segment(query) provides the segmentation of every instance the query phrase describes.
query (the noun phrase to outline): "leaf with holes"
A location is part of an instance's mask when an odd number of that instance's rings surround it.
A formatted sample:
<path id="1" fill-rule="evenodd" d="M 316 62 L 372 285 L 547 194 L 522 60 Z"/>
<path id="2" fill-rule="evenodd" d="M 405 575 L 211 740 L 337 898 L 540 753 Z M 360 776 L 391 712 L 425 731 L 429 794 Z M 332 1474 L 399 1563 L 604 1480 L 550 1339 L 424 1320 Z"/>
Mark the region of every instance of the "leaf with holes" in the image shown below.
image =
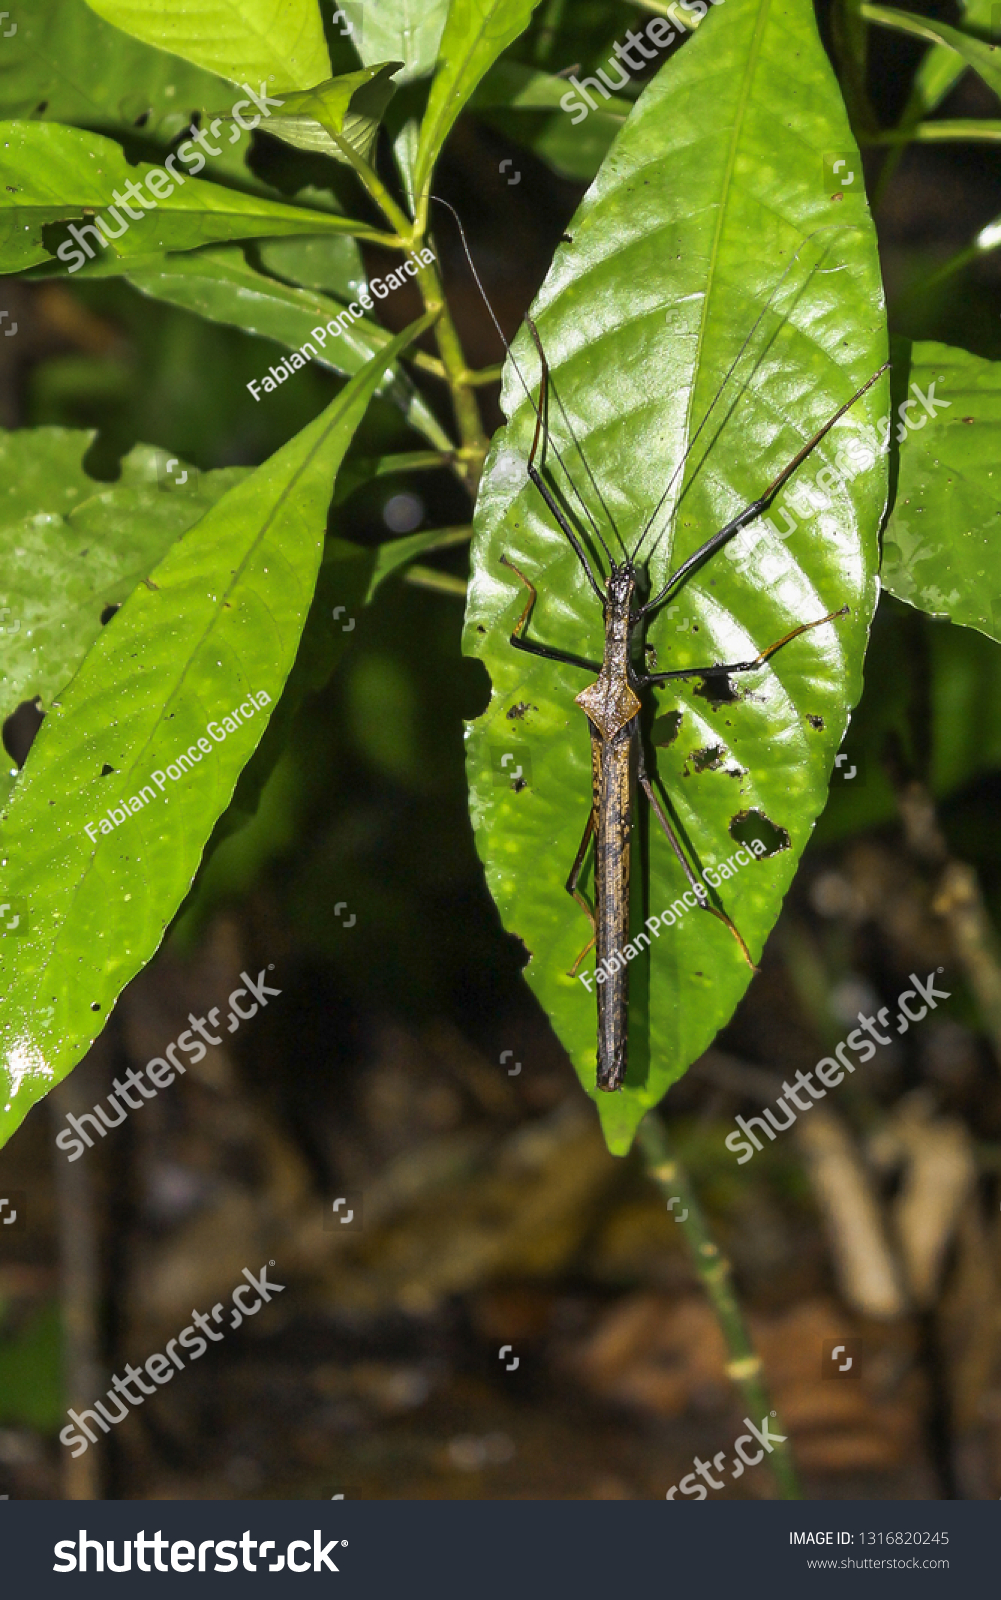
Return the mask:
<path id="1" fill-rule="evenodd" d="M 0 55 L 0 119 L 37 117 L 99 129 L 126 129 L 134 135 L 136 119 L 143 118 L 144 137 L 174 137 L 189 124 L 195 107 L 210 116 L 229 112 L 235 99 L 231 83 L 146 45 L 105 22 L 79 0 L 32 0 L 31 7 L 18 8 L 18 33 L 4 42 Z"/>
<path id="2" fill-rule="evenodd" d="M 36 739 L 0 828 L 0 899 L 25 910 L 18 930 L 0 929 L 0 1144 L 19 1126 L 29 1108 L 71 1069 L 87 1049 L 127 981 L 150 959 L 190 885 L 208 837 L 261 737 L 292 668 L 319 571 L 334 475 L 385 369 L 429 323 L 427 316 L 406 330 L 352 379 L 318 418 L 220 500 L 134 591 L 47 717 Z M 372 560 L 365 551 L 339 541 L 341 559 L 358 567 L 353 593 L 363 596 Z"/>
<path id="3" fill-rule="evenodd" d="M 881 583 L 890 593 L 920 609 L 976 629 L 1001 642 L 1001 475 L 996 444 L 1001 417 L 1001 364 L 936 342 L 917 342 L 912 347 L 905 418 L 894 425 L 905 435 L 900 441 L 900 467 L 893 510 L 884 532 Z"/>
<path id="4" fill-rule="evenodd" d="M 248 469 L 232 468 L 195 475 L 188 485 L 177 485 L 183 463 L 166 475 L 166 454 L 146 445 L 136 446 L 122 462 L 120 478 L 114 483 L 98 482 L 87 474 L 81 460 L 95 437 L 92 432 L 49 427 L 0 434 L 0 542 L 6 554 L 0 595 L 0 632 L 5 636 L 0 686 L 0 720 L 6 719 L 22 700 L 40 697 L 45 708 L 69 680 L 100 633 L 108 608 L 119 606 L 181 536 L 245 475 Z"/>
<path id="5" fill-rule="evenodd" d="M 588 525 L 555 455 L 556 449 L 612 549 L 632 548 L 653 517 L 641 556 L 653 586 L 763 491 L 812 436 L 886 361 L 886 331 L 874 233 L 861 187 L 833 202 L 828 163 L 837 151 L 858 162 L 835 81 L 805 0 L 728 0 L 647 86 L 569 228 L 533 311 L 555 380 L 547 474 L 582 529 Z M 494 688 L 487 712 L 469 728 L 467 762 L 476 842 L 504 922 L 526 945 L 526 976 L 599 1108 L 610 1148 L 624 1153 L 639 1121 L 727 1022 L 752 976 L 734 937 L 700 910 L 668 843 L 642 801 L 633 835 L 632 929 L 658 917 L 630 962 L 630 1064 L 624 1090 L 596 1095 L 593 956 L 568 977 L 592 930 L 564 887 L 590 807 L 591 777 L 588 721 L 574 702 L 590 674 L 514 650 L 508 642 L 528 593 L 500 556 L 506 555 L 539 590 L 527 637 L 594 660 L 602 655 L 601 611 L 578 563 L 525 472 L 536 416 L 509 362 L 502 398 L 509 423 L 494 440 L 478 504 L 464 648 L 486 662 Z M 695 869 L 737 925 L 757 961 L 825 797 L 834 757 L 861 686 L 861 669 L 876 593 L 877 531 L 885 503 L 885 469 L 872 421 L 888 404 L 883 377 L 811 453 L 762 518 L 733 537 L 652 620 L 646 635 L 659 671 L 747 660 L 794 629 L 847 606 L 850 614 L 796 637 L 759 670 L 729 678 L 701 676 L 644 692 L 646 753 Z M 540 363 L 523 333 L 514 352 L 534 394 Z M 735 360 L 708 427 L 697 431 Z M 589 483 L 569 423 L 595 480 Z"/>

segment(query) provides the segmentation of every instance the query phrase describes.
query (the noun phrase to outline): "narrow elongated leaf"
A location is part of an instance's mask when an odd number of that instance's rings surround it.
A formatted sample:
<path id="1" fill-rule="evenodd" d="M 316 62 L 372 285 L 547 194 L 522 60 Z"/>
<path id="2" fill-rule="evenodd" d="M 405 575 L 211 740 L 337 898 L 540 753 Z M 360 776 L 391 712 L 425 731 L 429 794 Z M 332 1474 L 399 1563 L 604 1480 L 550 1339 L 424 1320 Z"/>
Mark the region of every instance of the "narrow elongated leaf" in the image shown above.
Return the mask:
<path id="1" fill-rule="evenodd" d="M 1001 49 L 936 20 L 918 16 L 906 11 L 874 4 L 863 3 L 861 13 L 867 20 L 888 28 L 947 47 L 958 54 L 962 62 L 974 69 L 995 93 L 1001 94 Z"/>
<path id="2" fill-rule="evenodd" d="M 414 179 L 417 192 L 422 190 L 450 129 L 484 75 L 503 52 L 527 27 L 538 0 L 451 0 L 442 39 L 440 64 L 431 88 L 426 112 L 421 127 Z"/>
<path id="3" fill-rule="evenodd" d="M 351 294 L 338 306 L 317 293 L 289 286 L 253 270 L 238 247 L 163 257 L 155 263 L 126 273 L 127 280 L 142 292 L 212 320 L 227 323 L 297 350 L 310 341 L 318 364 L 351 376 L 392 341 L 390 332 L 368 317 L 354 320 L 337 337 L 328 332 L 325 344 L 312 337 L 316 326 L 323 327 L 343 309 Z M 451 449 L 451 440 L 405 373 L 388 369 L 378 392 L 393 400 L 410 422 L 440 449 Z M 353 240 L 340 238 L 333 242 L 353 247 Z"/>
<path id="4" fill-rule="evenodd" d="M 826 161 L 834 151 L 857 163 L 837 86 L 805 0 L 728 0 L 648 85 L 568 230 L 533 312 L 567 416 L 608 510 L 587 478 L 556 399 L 550 401 L 549 477 L 582 528 L 587 524 L 555 458 L 555 447 L 620 560 L 611 518 L 631 550 L 653 516 L 643 553 L 655 594 L 668 573 L 753 500 L 887 356 L 875 237 L 861 188 L 833 203 Z M 646 634 L 660 671 L 748 660 L 789 632 L 848 606 L 850 613 L 795 638 L 758 671 L 730 679 L 693 677 L 646 694 L 645 745 L 679 836 L 757 960 L 826 795 L 829 773 L 861 681 L 861 667 L 876 591 L 877 529 L 885 502 L 885 470 L 869 419 L 886 407 L 884 378 L 812 453 L 762 521 L 737 534 L 656 615 Z M 596 1094 L 593 955 L 580 968 L 592 987 L 568 975 L 592 930 L 564 889 L 591 804 L 588 722 L 573 697 L 591 681 L 587 671 L 516 652 L 507 640 L 529 597 L 503 554 L 539 589 L 527 637 L 596 661 L 602 654 L 602 614 L 578 564 L 525 472 L 536 416 L 509 365 L 502 400 L 510 424 L 494 440 L 478 504 L 464 648 L 485 661 L 494 687 L 490 707 L 468 732 L 468 771 L 476 841 L 504 922 L 527 946 L 526 974 L 589 1091 Z M 630 1063 L 625 1090 L 596 1096 L 610 1148 L 624 1152 L 639 1120 L 727 1022 L 752 975 L 727 927 L 699 910 L 668 842 L 643 803 L 633 845 L 632 929 L 657 916 L 650 945 L 630 960 Z M 530 339 L 520 335 L 514 352 L 534 394 L 540 369 Z M 704 433 L 696 434 L 733 362 L 738 363 Z"/>
<path id="5" fill-rule="evenodd" d="M 348 232 L 363 237 L 372 230 L 338 214 L 291 206 L 193 177 L 183 175 L 155 204 L 146 183 L 151 172 L 170 184 L 171 174 L 145 163 L 129 166 L 118 145 L 97 135 L 54 124 L 11 122 L 0 124 L 0 272 L 15 271 L 53 258 L 42 237 L 45 225 L 79 218 L 86 212 L 102 215 L 112 242 L 106 252 L 124 258 L 242 238 Z M 146 209 L 131 223 L 117 194 L 131 181 L 145 196 Z M 89 250 L 99 259 L 104 248 L 103 233 L 95 229 L 85 236 Z M 74 253 L 83 265 L 85 252 L 68 239 L 60 248 L 71 267 Z M 134 212 L 144 205 L 132 198 L 125 197 Z"/>
<path id="6" fill-rule="evenodd" d="M 269 77 L 272 92 L 311 86 L 329 77 L 330 64 L 317 0 L 86 0 L 94 12 L 123 31 L 237 83 L 249 80 L 254 88 Z"/>
<path id="7" fill-rule="evenodd" d="M 235 99 L 231 85 L 215 75 L 155 49 L 109 25 L 79 0 L 31 0 L 31 5 L 17 10 L 18 32 L 0 48 L 0 119 L 38 117 L 70 124 L 133 130 L 137 119 L 144 116 L 144 135 L 173 137 L 189 123 L 193 110 L 200 109 L 209 116 L 229 111 Z"/>
<path id="8" fill-rule="evenodd" d="M 1001 421 L 1001 364 L 931 341 L 913 344 L 906 435 L 900 440 L 900 465 L 895 504 L 884 533 L 880 582 L 890 593 L 924 611 L 973 628 L 1001 642 L 1001 466 L 996 445 Z"/>
<path id="9" fill-rule="evenodd" d="M 105 609 L 121 604 L 178 539 L 245 475 L 247 468 L 233 468 L 193 475 L 191 484 L 177 486 L 184 465 L 177 462 L 170 477 L 164 474 L 164 453 L 144 444 L 136 447 L 122 462 L 120 479 L 114 483 L 97 482 L 85 472 L 81 461 L 94 438 L 93 432 L 50 427 L 0 434 L 0 544 L 5 552 L 0 588 L 0 616 L 5 616 L 0 684 L 0 722 L 24 700 L 38 696 L 46 708 L 72 676 L 101 632 Z"/>
<path id="10" fill-rule="evenodd" d="M 926 52 L 916 72 L 903 122 L 905 126 L 928 114 L 938 106 L 966 69 L 967 63 L 949 45 L 935 44 Z M 964 32 L 971 30 L 988 32 L 992 30 L 994 0 L 967 0 L 961 7 Z"/>
<path id="11" fill-rule="evenodd" d="M 5 900 L 23 906 L 25 921 L 0 941 L 0 1139 L 8 1138 L 32 1105 L 80 1059 L 130 977 L 149 959 L 187 891 L 214 823 L 230 801 L 238 775 L 257 745 L 292 666 L 317 577 L 334 474 L 385 368 L 381 355 L 356 375 L 324 413 L 227 495 L 173 549 L 106 628 L 38 735 L 0 829 L 0 877 Z M 392 361 L 427 323 L 427 317 L 400 335 L 386 353 Z"/>
<path id="12" fill-rule="evenodd" d="M 271 115 L 268 126 L 270 132 L 296 148 L 310 152 L 326 154 L 341 162 L 350 160 L 342 147 L 345 143 L 364 161 L 368 161 L 377 136 L 381 119 L 396 88 L 391 78 L 403 63 L 386 62 L 334 78 L 309 90 L 286 96 L 281 110 Z"/>

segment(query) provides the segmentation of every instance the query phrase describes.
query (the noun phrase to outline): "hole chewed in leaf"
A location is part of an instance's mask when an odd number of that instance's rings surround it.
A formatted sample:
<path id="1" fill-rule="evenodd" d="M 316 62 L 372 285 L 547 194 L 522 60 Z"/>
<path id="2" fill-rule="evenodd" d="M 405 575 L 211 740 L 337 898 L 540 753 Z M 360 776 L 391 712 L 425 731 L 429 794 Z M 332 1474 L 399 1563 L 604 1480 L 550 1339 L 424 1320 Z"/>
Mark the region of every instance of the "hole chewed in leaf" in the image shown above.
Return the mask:
<path id="1" fill-rule="evenodd" d="M 763 812 L 757 809 L 739 811 L 731 820 L 728 831 L 733 839 L 740 845 L 753 847 L 755 840 L 764 846 L 764 852 L 754 851 L 758 855 L 767 858 L 790 848 L 791 844 L 788 832 L 782 827 L 771 822 Z"/>
<path id="2" fill-rule="evenodd" d="M 717 710 L 723 705 L 736 703 L 742 697 L 726 671 L 712 671 L 704 674 L 700 686 L 694 690 L 694 694 L 708 700 L 713 710 Z"/>
<path id="3" fill-rule="evenodd" d="M 696 773 L 718 770 L 722 765 L 726 751 L 722 745 L 715 745 L 706 747 L 692 752 L 690 758 Z"/>
<path id="4" fill-rule="evenodd" d="M 654 746 L 660 748 L 666 748 L 677 738 L 682 722 L 682 711 L 674 710 L 656 718 L 651 729 L 651 740 Z"/>

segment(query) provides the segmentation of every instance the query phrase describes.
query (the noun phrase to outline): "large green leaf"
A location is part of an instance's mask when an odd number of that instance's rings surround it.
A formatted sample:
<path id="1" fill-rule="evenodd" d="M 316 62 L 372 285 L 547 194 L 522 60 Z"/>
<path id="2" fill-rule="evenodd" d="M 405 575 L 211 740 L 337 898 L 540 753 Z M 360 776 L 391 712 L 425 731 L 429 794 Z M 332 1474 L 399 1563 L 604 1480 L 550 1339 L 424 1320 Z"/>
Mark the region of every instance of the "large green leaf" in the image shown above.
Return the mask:
<path id="1" fill-rule="evenodd" d="M 910 406 L 905 415 L 910 426 L 901 442 L 899 475 L 893 512 L 884 531 L 881 585 L 897 597 L 925 611 L 974 628 L 1001 642 L 1001 469 L 996 442 L 1001 421 L 1001 364 L 931 341 L 913 345 L 910 370 Z"/>
<path id="2" fill-rule="evenodd" d="M 3 660 L 0 669 L 0 722 L 25 699 L 39 697 L 45 706 L 64 687 L 100 634 L 105 608 L 121 604 L 184 532 L 199 520 L 248 470 L 236 467 L 192 476 L 187 485 L 179 482 L 186 467 L 178 461 L 167 474 L 165 453 L 146 445 L 137 446 L 122 462 L 120 479 L 113 483 L 100 483 L 86 473 L 81 460 L 95 437 L 92 432 L 50 427 L 0 434 L 0 544 L 4 551 L 0 614 L 5 615 Z"/>
<path id="3" fill-rule="evenodd" d="M 464 106 L 485 74 L 501 54 L 527 27 L 538 0 L 451 0 L 442 40 L 440 63 L 432 85 L 420 133 L 414 180 L 416 191 L 421 192 L 447 136 Z"/>
<path id="4" fill-rule="evenodd" d="M 130 167 L 118 145 L 103 137 L 60 125 L 20 121 L 0 123 L 0 271 L 9 273 L 53 258 L 42 237 L 45 225 L 80 218 L 84 212 L 116 212 L 107 219 L 111 235 L 125 222 L 125 231 L 104 249 L 92 233 L 84 236 L 96 259 L 106 256 L 127 258 L 170 249 L 183 250 L 232 239 L 332 232 L 363 236 L 371 230 L 337 214 L 288 205 L 228 188 L 188 175 L 131 224 L 114 195 L 131 180 L 151 200 L 146 184 L 150 172 L 159 172 L 170 182 L 170 174 L 145 162 Z M 71 245 L 64 259 L 85 253 Z"/>
<path id="5" fill-rule="evenodd" d="M 836 151 L 857 162 L 840 96 L 807 0 L 728 0 L 647 87 L 569 228 L 534 311 L 561 399 L 609 509 L 629 546 L 654 511 L 735 358 L 739 364 L 656 524 L 670 529 L 650 563 L 653 585 L 754 498 L 886 359 L 886 337 L 875 239 L 861 187 L 834 202 L 825 161 Z M 885 378 L 835 426 L 761 521 L 740 533 L 695 576 L 648 630 L 661 669 L 747 660 L 794 628 L 847 605 L 851 614 L 794 639 L 764 668 L 735 680 L 732 700 L 695 679 L 648 693 L 657 770 L 695 864 L 716 867 L 720 898 L 757 960 L 826 795 L 830 768 L 861 685 L 861 667 L 876 590 L 877 530 L 885 503 L 885 469 L 870 422 L 886 404 Z M 505 924 L 525 941 L 528 978 L 591 1094 L 595 1084 L 595 999 L 568 971 L 591 933 L 564 887 L 590 805 L 588 722 L 573 700 L 590 675 L 516 651 L 507 642 L 527 593 L 500 557 L 505 553 L 540 590 L 529 636 L 581 656 L 601 658 L 601 615 L 583 573 L 524 472 L 536 418 L 509 363 L 502 400 L 510 422 L 493 443 L 478 505 L 464 648 L 486 662 L 494 689 L 488 711 L 468 732 L 468 771 L 476 841 Z M 631 963 L 630 1066 L 625 1090 L 596 1096 L 610 1148 L 625 1151 L 639 1120 L 726 1023 L 752 976 L 732 935 L 714 917 L 688 910 Z M 687 889 L 680 867 L 653 818 L 634 835 L 633 928 L 670 907 Z M 596 515 L 600 510 L 555 400 L 548 407 L 553 438 Z M 816 510 L 783 539 L 792 500 L 823 469 Z M 757 838 L 772 854 L 722 871 L 742 840 Z M 514 351 L 534 393 L 539 363 L 524 333 Z"/>
<path id="6" fill-rule="evenodd" d="M 43 116 L 50 120 L 103 128 L 131 128 L 141 116 L 145 136 L 162 133 L 170 139 L 189 123 L 196 108 L 212 116 L 230 110 L 234 99 L 232 86 L 218 77 L 162 53 L 108 25 L 81 0 L 32 0 L 30 9 L 21 6 L 17 14 L 18 31 L 0 48 L 0 118 Z"/>
<path id="7" fill-rule="evenodd" d="M 5 1092 L 0 1097 L 0 1139 L 7 1139 L 32 1105 L 69 1071 L 94 1039 L 123 986 L 152 955 L 191 882 L 212 827 L 230 801 L 237 778 L 259 742 L 294 660 L 319 569 L 334 474 L 385 368 L 381 354 L 351 380 L 324 413 L 227 495 L 171 551 L 110 622 L 40 730 L 3 821 L 0 849 L 3 899 L 24 909 L 21 927 L 0 939 L 0 1044 Z M 397 337 L 385 354 L 392 362 L 427 323 L 426 317 Z M 367 578 L 370 558 L 345 544 L 345 561 L 355 554 Z"/>
<path id="8" fill-rule="evenodd" d="M 334 371 L 352 375 L 378 351 L 386 349 L 393 336 L 368 316 L 355 320 L 337 337 L 329 335 L 322 346 L 312 335 L 316 325 L 325 326 L 350 300 L 350 284 L 346 282 L 341 306 L 314 292 L 287 285 L 252 269 L 237 246 L 170 256 L 126 273 L 127 280 L 147 296 L 167 301 L 213 321 L 226 323 L 298 350 L 309 340 L 317 350 L 316 361 Z M 405 373 L 388 370 L 379 390 L 400 407 L 409 422 L 442 450 L 452 449 L 450 439 Z M 284 261 L 281 244 L 265 248 L 264 257 L 279 269 Z M 326 240 L 309 240 L 308 245 L 337 244 L 354 251 L 354 241 L 343 236 Z M 319 263 L 325 257 L 318 251 L 311 257 Z"/>
<path id="9" fill-rule="evenodd" d="M 123 31 L 239 84 L 249 79 L 253 87 L 270 78 L 270 91 L 311 87 L 330 76 L 330 66 L 318 0 L 86 0 L 93 11 Z"/>

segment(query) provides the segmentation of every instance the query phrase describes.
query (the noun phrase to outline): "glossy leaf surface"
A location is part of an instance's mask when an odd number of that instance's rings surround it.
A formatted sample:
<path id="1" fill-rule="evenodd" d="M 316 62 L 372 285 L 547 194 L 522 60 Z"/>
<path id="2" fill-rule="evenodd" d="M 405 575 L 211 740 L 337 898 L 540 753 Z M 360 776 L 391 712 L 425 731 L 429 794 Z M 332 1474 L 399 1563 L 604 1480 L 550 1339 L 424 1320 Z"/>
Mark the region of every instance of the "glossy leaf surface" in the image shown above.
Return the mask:
<path id="1" fill-rule="evenodd" d="M 353 378 L 325 412 L 223 498 L 170 552 L 108 625 L 40 729 L 0 829 L 0 878 L 4 900 L 23 908 L 22 925 L 0 938 L 0 1139 L 8 1138 L 31 1106 L 75 1065 L 105 1021 L 124 984 L 150 959 L 188 889 L 214 824 L 229 804 L 239 774 L 257 747 L 293 664 L 319 571 L 334 474 L 385 368 L 380 356 Z M 345 563 L 356 560 L 362 594 L 371 562 L 365 552 L 343 545 Z M 425 322 L 400 335 L 386 353 L 393 360 Z"/>
<path id="2" fill-rule="evenodd" d="M 880 583 L 896 597 L 932 614 L 971 627 L 1001 642 L 1001 465 L 996 444 L 1001 423 L 1001 364 L 936 342 L 918 342 L 912 348 L 907 432 L 900 442 L 900 466 L 894 508 L 885 528 Z"/>
<path id="3" fill-rule="evenodd" d="M 283 89 L 308 88 L 330 76 L 330 64 L 317 0 L 86 0 L 93 11 L 123 31 L 239 84 L 248 78 L 256 89 L 260 81 L 271 79 L 270 90 L 278 94 Z"/>
<path id="4" fill-rule="evenodd" d="M 614 522 L 631 548 L 658 504 L 734 360 L 724 395 L 656 520 L 650 574 L 653 586 L 753 499 L 886 359 L 886 334 L 875 242 L 861 184 L 848 196 L 831 181 L 831 156 L 858 164 L 841 99 L 809 7 L 800 0 L 727 0 L 647 87 L 569 228 L 533 311 L 567 415 Z M 724 683 L 695 679 L 647 692 L 646 747 L 679 833 L 757 960 L 826 795 L 830 770 L 861 683 L 861 668 L 876 592 L 877 530 L 885 503 L 885 468 L 872 423 L 887 407 L 885 377 L 837 425 L 772 504 L 769 523 L 750 526 L 695 574 L 648 628 L 659 670 L 747 660 L 791 630 L 848 606 L 851 614 L 799 636 L 762 668 Z M 505 925 L 525 942 L 528 978 L 590 1093 L 595 1094 L 595 995 L 568 972 L 590 935 L 588 920 L 563 889 L 589 812 L 591 780 L 588 722 L 573 700 L 592 675 L 514 650 L 508 641 L 528 594 L 500 557 L 505 553 L 540 591 L 528 637 L 595 660 L 602 655 L 601 611 L 577 562 L 525 474 L 535 415 L 509 363 L 502 401 L 510 422 L 494 441 L 478 504 L 464 648 L 485 661 L 494 689 L 488 712 L 469 729 L 467 763 L 476 842 Z M 624 1091 L 596 1096 L 610 1148 L 625 1152 L 640 1119 L 726 1023 L 752 976 L 734 939 L 717 920 L 685 905 L 686 878 L 644 804 L 634 836 L 633 924 L 680 907 L 631 963 L 630 1066 Z M 611 541 L 608 524 L 555 399 L 550 400 L 551 437 Z M 514 348 L 533 394 L 540 364 L 524 334 Z M 757 837 L 769 853 L 733 863 L 737 848 Z M 575 505 L 550 449 L 551 482 Z M 594 985 L 592 955 L 581 966 Z"/>

